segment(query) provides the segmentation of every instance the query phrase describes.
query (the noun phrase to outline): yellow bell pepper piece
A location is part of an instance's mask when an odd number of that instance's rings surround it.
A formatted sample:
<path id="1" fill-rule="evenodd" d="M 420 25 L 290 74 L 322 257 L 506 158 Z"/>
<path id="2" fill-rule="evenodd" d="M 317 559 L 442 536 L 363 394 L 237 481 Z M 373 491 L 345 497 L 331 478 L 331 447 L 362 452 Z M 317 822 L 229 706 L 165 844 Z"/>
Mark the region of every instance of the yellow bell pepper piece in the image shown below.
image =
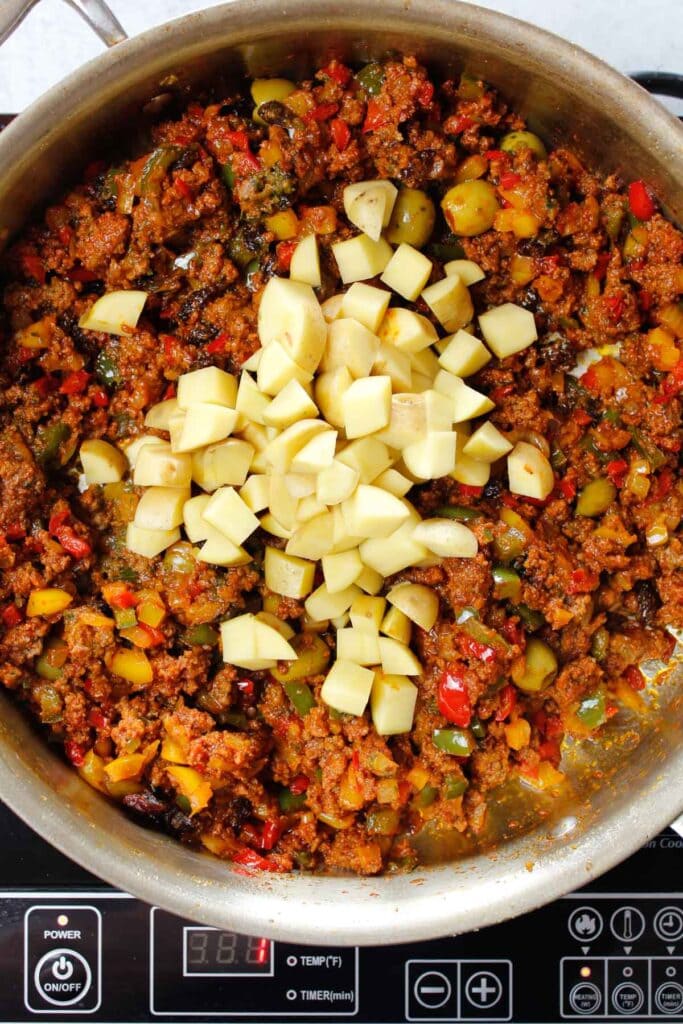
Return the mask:
<path id="1" fill-rule="evenodd" d="M 83 763 L 78 769 L 79 775 L 90 785 L 94 788 L 102 792 L 107 793 L 107 777 L 105 773 L 105 765 L 103 759 L 100 757 L 91 749 L 86 754 L 84 758 Z"/>
<path id="2" fill-rule="evenodd" d="M 153 679 L 153 669 L 144 651 L 137 649 L 119 649 L 114 655 L 111 661 L 110 668 L 112 673 L 138 686 L 147 686 Z"/>
<path id="3" fill-rule="evenodd" d="M 289 209 L 288 210 L 280 211 L 266 218 L 265 222 L 267 229 L 273 233 L 278 241 L 287 240 L 295 237 L 298 231 L 299 226 L 299 222 L 297 217 L 293 210 Z"/>
<path id="4" fill-rule="evenodd" d="M 140 775 L 145 765 L 145 757 L 144 753 L 137 753 L 135 754 L 125 754 L 118 757 L 107 764 L 104 769 L 109 782 L 119 782 L 123 780 L 133 779 Z"/>
<path id="5" fill-rule="evenodd" d="M 55 615 L 70 605 L 74 597 L 65 590 L 58 588 L 45 588 L 33 591 L 29 596 L 26 609 L 26 615 L 30 617 Z"/>
<path id="6" fill-rule="evenodd" d="M 98 612 L 88 609 L 81 611 L 80 621 L 89 626 L 96 628 L 113 628 L 115 624 L 114 620 Z"/>
<path id="7" fill-rule="evenodd" d="M 514 750 L 519 750 L 526 746 L 528 746 L 531 734 L 530 724 L 525 718 L 520 718 L 505 726 L 505 730 L 506 740 L 509 747 Z"/>
<path id="8" fill-rule="evenodd" d="M 418 766 L 414 766 L 407 774 L 406 778 L 417 791 L 421 791 L 428 782 L 430 778 L 428 773 L 422 768 Z"/>
<path id="9" fill-rule="evenodd" d="M 168 768 L 167 772 L 177 784 L 180 793 L 186 797 L 190 804 L 192 816 L 207 806 L 213 794 L 210 784 L 193 768 L 175 765 Z"/>
<path id="10" fill-rule="evenodd" d="M 182 765 L 187 763 L 188 757 L 188 752 L 173 738 L 167 735 L 162 742 L 161 751 L 161 757 L 167 761 Z"/>

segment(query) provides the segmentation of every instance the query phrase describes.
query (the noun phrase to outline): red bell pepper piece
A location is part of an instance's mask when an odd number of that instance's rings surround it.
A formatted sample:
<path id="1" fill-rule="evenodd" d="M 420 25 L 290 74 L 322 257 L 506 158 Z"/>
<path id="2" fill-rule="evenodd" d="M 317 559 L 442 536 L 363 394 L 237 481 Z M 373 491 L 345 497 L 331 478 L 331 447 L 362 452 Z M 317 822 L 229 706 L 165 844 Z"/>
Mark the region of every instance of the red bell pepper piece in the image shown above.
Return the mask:
<path id="1" fill-rule="evenodd" d="M 188 184 L 180 177 L 175 177 L 175 186 L 176 190 L 188 203 L 194 199 L 194 193 Z"/>
<path id="2" fill-rule="evenodd" d="M 463 666 L 456 662 L 452 662 L 443 672 L 438 683 L 438 705 L 440 713 L 450 722 L 461 727 L 469 726 L 472 715 L 472 707 L 463 672 Z"/>
<path id="3" fill-rule="evenodd" d="M 46 276 L 46 270 L 41 259 L 37 254 L 29 253 L 25 253 L 22 257 L 22 265 L 24 272 L 27 277 L 32 278 L 40 285 L 45 284 Z"/>
<path id="4" fill-rule="evenodd" d="M 511 684 L 506 684 L 500 692 L 500 704 L 495 716 L 495 720 L 499 722 L 503 721 L 509 717 L 517 702 L 517 691 L 515 686 Z"/>
<path id="5" fill-rule="evenodd" d="M 290 791 L 293 795 L 300 795 L 307 791 L 311 780 L 304 774 L 298 774 L 292 781 L 289 787 Z"/>
<path id="6" fill-rule="evenodd" d="M 367 106 L 366 115 L 362 130 L 365 134 L 379 129 L 388 123 L 385 108 L 374 99 L 369 99 Z"/>
<path id="7" fill-rule="evenodd" d="M 70 268 L 66 275 L 69 280 L 73 282 L 90 283 L 99 279 L 98 274 L 82 266 Z"/>
<path id="8" fill-rule="evenodd" d="M 298 239 L 293 239 L 281 242 L 276 246 L 277 264 L 278 270 L 286 271 L 289 270 L 293 254 L 298 244 Z"/>
<path id="9" fill-rule="evenodd" d="M 349 82 L 352 76 L 352 72 L 350 68 L 336 60 L 332 60 L 326 67 L 321 69 L 321 73 L 327 77 L 333 80 L 342 87 L 345 87 Z"/>
<path id="10" fill-rule="evenodd" d="M 255 851 L 245 846 L 242 850 L 238 850 L 232 857 L 234 863 L 251 869 L 275 872 L 280 870 L 275 864 L 260 855 Z"/>
<path id="11" fill-rule="evenodd" d="M 206 346 L 206 351 L 212 354 L 224 351 L 226 346 L 230 339 L 228 332 L 221 332 L 210 342 Z"/>
<path id="12" fill-rule="evenodd" d="M 502 626 L 501 631 L 504 636 L 509 643 L 525 648 L 526 644 L 526 634 L 520 624 L 511 619 L 507 619 Z"/>
<path id="13" fill-rule="evenodd" d="M 66 224 L 58 229 L 57 235 L 62 245 L 67 246 L 70 242 L 73 236 L 73 231 L 71 227 Z"/>
<path id="14" fill-rule="evenodd" d="M 253 696 L 255 691 L 255 685 L 253 680 L 248 678 L 237 680 L 236 685 L 239 691 L 249 697 Z"/>
<path id="15" fill-rule="evenodd" d="M 127 587 L 121 587 L 121 589 L 110 593 L 107 598 L 107 602 L 110 606 L 121 609 L 125 609 L 135 607 L 138 602 L 137 596 L 130 591 Z"/>
<path id="16" fill-rule="evenodd" d="M 283 825 L 277 820 L 272 819 L 266 821 L 263 827 L 261 839 L 261 845 L 264 850 L 269 851 L 273 849 L 283 832 Z"/>
<path id="17" fill-rule="evenodd" d="M 33 382 L 33 385 L 41 396 L 44 398 L 49 394 L 56 390 L 58 385 L 58 381 L 56 377 L 50 375 L 46 375 Z"/>
<path id="18" fill-rule="evenodd" d="M 459 489 L 463 496 L 480 497 L 483 492 L 483 487 L 458 483 Z"/>
<path id="19" fill-rule="evenodd" d="M 434 95 L 434 85 L 429 81 L 424 81 L 420 87 L 417 94 L 417 100 L 420 106 L 424 108 L 429 107 L 432 103 Z"/>
<path id="20" fill-rule="evenodd" d="M 92 374 L 82 369 L 70 373 L 65 377 L 60 388 L 60 393 L 68 395 L 73 395 L 82 393 L 87 387 Z"/>
<path id="21" fill-rule="evenodd" d="M 170 383 L 164 391 L 162 396 L 163 400 L 167 400 L 176 397 L 176 387 L 174 383 Z"/>
<path id="22" fill-rule="evenodd" d="M 140 628 L 147 634 L 151 641 L 150 646 L 156 646 L 165 642 L 165 636 L 162 630 L 144 623 L 139 623 Z"/>
<path id="23" fill-rule="evenodd" d="M 616 459 L 607 463 L 606 468 L 606 473 L 614 485 L 618 488 L 622 488 L 629 466 L 625 459 Z"/>
<path id="24" fill-rule="evenodd" d="M 74 741 L 67 741 L 64 745 L 65 754 L 70 762 L 76 767 L 82 766 L 84 762 L 87 749 L 85 746 Z"/>
<path id="25" fill-rule="evenodd" d="M 625 300 L 622 294 L 611 296 L 603 296 L 603 302 L 607 308 L 609 320 L 613 323 L 617 323 L 623 314 L 625 307 Z"/>
<path id="26" fill-rule="evenodd" d="M 13 603 L 8 605 L 2 610 L 1 617 L 4 624 L 8 629 L 17 625 L 22 621 L 23 617 L 21 610 Z"/>
<path id="27" fill-rule="evenodd" d="M 571 572 L 570 580 L 567 586 L 567 592 L 572 595 L 579 594 L 588 593 L 596 589 L 599 583 L 599 578 L 598 574 L 592 571 L 579 568 Z"/>
<path id="28" fill-rule="evenodd" d="M 625 671 L 624 677 L 628 685 L 635 691 L 640 691 L 644 689 L 646 685 L 646 681 L 639 668 L 634 665 L 629 665 Z"/>
<path id="29" fill-rule="evenodd" d="M 599 281 L 603 280 L 606 275 L 607 268 L 611 257 L 609 252 L 603 252 L 598 255 L 595 266 L 592 272 L 595 278 Z"/>
<path id="30" fill-rule="evenodd" d="M 576 480 L 568 474 L 557 482 L 557 488 L 565 499 L 569 501 L 573 500 L 577 492 L 577 487 Z"/>
<path id="31" fill-rule="evenodd" d="M 320 104 L 315 107 L 304 116 L 304 120 L 310 123 L 315 122 L 319 123 L 330 119 L 333 115 L 337 113 L 339 109 L 339 104 L 334 102 Z"/>
<path id="32" fill-rule="evenodd" d="M 496 659 L 497 655 L 495 649 L 491 646 L 480 641 L 475 640 L 468 636 L 462 636 L 460 639 L 461 646 L 467 655 L 488 664 Z"/>
<path id="33" fill-rule="evenodd" d="M 579 426 L 586 426 L 592 423 L 592 418 L 586 410 L 578 408 L 573 411 L 572 418 Z M 585 377 L 588 374 L 584 374 Z"/>
<path id="34" fill-rule="evenodd" d="M 541 760 L 550 762 L 556 769 L 559 764 L 561 759 L 561 752 L 560 743 L 556 740 L 546 740 L 538 745 L 538 753 Z"/>
<path id="35" fill-rule="evenodd" d="M 347 147 L 351 139 L 351 132 L 347 123 L 342 118 L 335 118 L 330 124 L 333 140 L 335 145 L 340 152 L 344 151 Z"/>
<path id="36" fill-rule="evenodd" d="M 634 216 L 642 221 L 646 221 L 656 212 L 656 205 L 650 192 L 648 185 L 642 180 L 638 180 L 631 183 L 628 190 L 630 208 Z"/>
<path id="37" fill-rule="evenodd" d="M 16 524 L 12 524 L 6 529 L 5 534 L 8 541 L 16 541 L 21 540 L 26 537 L 26 531 L 23 526 Z"/>
<path id="38" fill-rule="evenodd" d="M 503 402 L 505 398 L 514 392 L 515 388 L 514 384 L 507 384 L 505 385 L 501 385 L 493 389 L 490 394 L 491 400 L 497 405 Z"/>
<path id="39" fill-rule="evenodd" d="M 501 161 L 508 161 L 508 155 L 505 151 L 492 149 L 494 150 L 485 151 L 484 156 L 487 160 L 492 161 L 496 160 Z"/>
<path id="40" fill-rule="evenodd" d="M 519 174 L 512 172 L 504 172 L 500 177 L 500 186 L 506 190 L 514 188 L 522 180 Z"/>
<path id="41" fill-rule="evenodd" d="M 107 719 L 101 710 L 97 706 L 90 709 L 88 716 L 88 724 L 97 729 L 104 729 L 107 724 Z"/>
<path id="42" fill-rule="evenodd" d="M 109 397 L 107 393 L 104 389 L 101 388 L 96 390 L 92 396 L 92 400 L 94 405 L 99 408 L 106 408 L 109 404 Z"/>
<path id="43" fill-rule="evenodd" d="M 449 120 L 450 134 L 459 134 L 465 131 L 475 123 L 472 117 L 468 115 L 459 115 Z"/>

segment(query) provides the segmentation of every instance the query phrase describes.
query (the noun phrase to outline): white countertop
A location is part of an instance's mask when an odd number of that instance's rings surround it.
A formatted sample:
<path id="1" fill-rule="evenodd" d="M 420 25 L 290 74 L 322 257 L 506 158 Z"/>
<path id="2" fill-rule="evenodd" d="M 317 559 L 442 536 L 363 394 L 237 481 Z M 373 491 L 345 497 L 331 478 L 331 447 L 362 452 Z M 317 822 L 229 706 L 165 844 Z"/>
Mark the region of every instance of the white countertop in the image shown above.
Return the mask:
<path id="1" fill-rule="evenodd" d="M 683 35 L 683 0 L 502 0 L 479 0 L 480 4 L 527 20 L 567 38 L 591 51 L 623 71 L 646 70 L 681 71 L 681 39 Z M 0 112 L 19 112 L 51 85 L 102 50 L 103 45 L 72 8 L 61 0 L 41 0 L 0 51 Z M 110 6 L 127 32 L 132 35 L 161 22 L 204 7 L 215 6 L 220 0 L 109 0 Z"/>

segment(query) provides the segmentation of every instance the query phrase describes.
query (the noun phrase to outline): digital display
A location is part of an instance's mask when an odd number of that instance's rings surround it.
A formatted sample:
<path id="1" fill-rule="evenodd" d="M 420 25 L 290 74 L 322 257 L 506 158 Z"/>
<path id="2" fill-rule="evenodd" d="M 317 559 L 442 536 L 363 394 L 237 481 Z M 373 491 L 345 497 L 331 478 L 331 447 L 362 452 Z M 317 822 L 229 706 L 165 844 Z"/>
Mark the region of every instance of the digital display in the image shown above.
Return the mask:
<path id="1" fill-rule="evenodd" d="M 266 938 L 244 935 L 212 928 L 186 927 L 184 931 L 184 942 L 183 959 L 185 976 L 202 975 L 212 976 L 267 975 L 272 974 L 272 942 Z"/>

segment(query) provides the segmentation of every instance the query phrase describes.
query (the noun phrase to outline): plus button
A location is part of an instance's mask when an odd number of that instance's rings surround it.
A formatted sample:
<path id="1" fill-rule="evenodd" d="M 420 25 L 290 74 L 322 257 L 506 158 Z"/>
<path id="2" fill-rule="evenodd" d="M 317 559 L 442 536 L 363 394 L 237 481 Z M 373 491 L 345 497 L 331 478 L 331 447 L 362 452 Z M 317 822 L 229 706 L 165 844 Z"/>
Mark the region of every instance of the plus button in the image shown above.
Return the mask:
<path id="1" fill-rule="evenodd" d="M 492 973 L 485 971 L 479 971 L 471 976 L 468 980 L 465 989 L 466 997 L 473 1006 L 484 1009 L 492 1007 L 500 1000 L 502 993 L 502 985 L 499 979 Z"/>

